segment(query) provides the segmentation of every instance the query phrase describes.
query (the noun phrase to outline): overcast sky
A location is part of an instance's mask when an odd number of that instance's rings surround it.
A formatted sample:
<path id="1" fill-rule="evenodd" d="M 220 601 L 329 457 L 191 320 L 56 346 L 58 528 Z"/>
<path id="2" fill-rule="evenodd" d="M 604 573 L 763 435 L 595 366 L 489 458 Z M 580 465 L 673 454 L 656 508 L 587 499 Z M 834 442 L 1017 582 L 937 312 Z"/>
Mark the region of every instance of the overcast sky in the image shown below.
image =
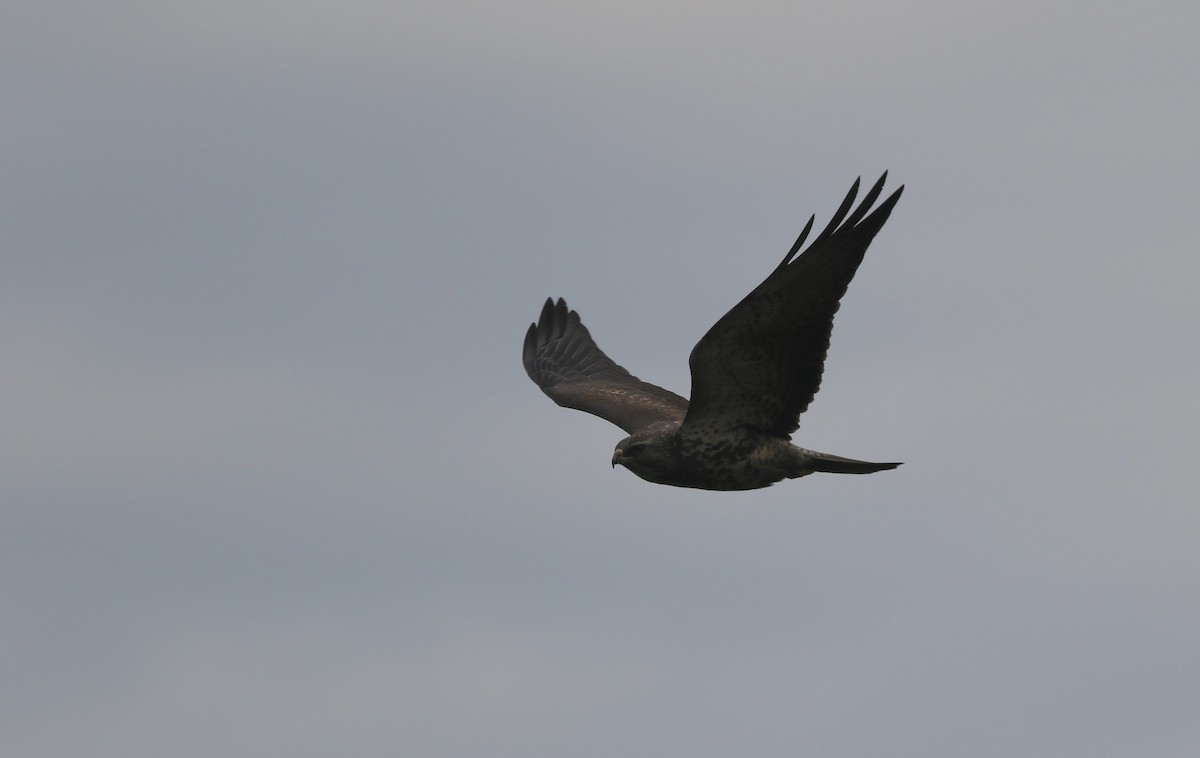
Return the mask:
<path id="1" fill-rule="evenodd" d="M 163 756 L 906 756 L 1191 758 L 1200 747 L 1200 498 L 1196 497 L 1200 308 L 1197 4 L 1190 2 L 648 3 L 156 2 L 10 2 L 0 25 L 0 230 L 0 754 L 27 758 Z M 687 352 L 707 328 L 776 266 L 811 212 L 824 224 L 856 176 L 872 181 L 884 170 L 907 190 L 842 302 L 822 389 L 795 439 L 805 447 L 906 466 L 867 477 L 817 475 L 744 494 L 655 487 L 608 463 L 620 429 L 547 400 L 520 368 L 521 338 L 547 296 L 565 296 L 613 358 L 642 378 L 688 394 Z"/>

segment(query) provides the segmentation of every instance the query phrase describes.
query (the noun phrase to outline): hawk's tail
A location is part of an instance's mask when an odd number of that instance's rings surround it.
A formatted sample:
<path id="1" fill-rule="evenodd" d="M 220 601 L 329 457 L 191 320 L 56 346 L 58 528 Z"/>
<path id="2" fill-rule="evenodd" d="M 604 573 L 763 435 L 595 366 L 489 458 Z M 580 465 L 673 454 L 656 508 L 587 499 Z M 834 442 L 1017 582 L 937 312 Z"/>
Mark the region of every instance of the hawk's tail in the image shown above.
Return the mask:
<path id="1" fill-rule="evenodd" d="M 903 464 L 899 462 L 892 462 L 880 463 L 857 460 L 809 450 L 804 450 L 809 470 L 815 472 L 846 474 L 864 474 L 893 469 Z"/>

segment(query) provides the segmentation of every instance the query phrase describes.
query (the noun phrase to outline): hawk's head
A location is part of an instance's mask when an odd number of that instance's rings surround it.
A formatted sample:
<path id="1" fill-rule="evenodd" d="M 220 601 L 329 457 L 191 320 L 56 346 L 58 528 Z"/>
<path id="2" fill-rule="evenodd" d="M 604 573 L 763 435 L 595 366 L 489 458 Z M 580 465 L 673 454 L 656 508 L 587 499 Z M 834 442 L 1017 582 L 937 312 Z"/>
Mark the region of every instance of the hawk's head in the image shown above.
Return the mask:
<path id="1" fill-rule="evenodd" d="M 638 431 L 617 444 L 612 459 L 612 466 L 623 465 L 641 478 L 653 482 L 664 483 L 671 480 L 675 471 L 678 454 L 678 422 L 662 422 Z"/>

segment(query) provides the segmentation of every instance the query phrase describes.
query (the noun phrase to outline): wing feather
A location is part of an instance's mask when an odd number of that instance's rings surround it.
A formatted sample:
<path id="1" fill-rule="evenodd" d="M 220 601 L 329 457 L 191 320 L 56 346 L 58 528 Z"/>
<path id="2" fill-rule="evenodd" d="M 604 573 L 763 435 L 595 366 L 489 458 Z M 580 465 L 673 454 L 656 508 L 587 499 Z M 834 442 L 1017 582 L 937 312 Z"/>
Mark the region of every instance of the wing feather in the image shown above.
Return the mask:
<path id="1" fill-rule="evenodd" d="M 547 299 L 537 323 L 531 324 L 526 334 L 523 352 L 524 366 L 531 379 L 558 405 L 594 414 L 615 424 L 630 434 L 661 421 L 681 422 L 688 408 L 687 400 L 672 392 L 642 381 L 614 362 L 600 350 L 574 310 L 570 310 L 561 297 L 557 302 Z"/>
<path id="2" fill-rule="evenodd" d="M 799 415 L 805 411 L 819 389 L 835 313 L 871 241 L 887 219 L 904 188 L 900 187 L 868 215 L 881 193 L 887 176 L 886 171 L 851 213 L 860 183 L 857 179 L 830 222 L 804 252 L 796 256 L 812 227 L 812 218 L 787 255 L 770 276 L 724 316 L 700 340 L 691 353 L 692 395 L 682 431 L 747 427 L 786 437 L 799 427 Z"/>

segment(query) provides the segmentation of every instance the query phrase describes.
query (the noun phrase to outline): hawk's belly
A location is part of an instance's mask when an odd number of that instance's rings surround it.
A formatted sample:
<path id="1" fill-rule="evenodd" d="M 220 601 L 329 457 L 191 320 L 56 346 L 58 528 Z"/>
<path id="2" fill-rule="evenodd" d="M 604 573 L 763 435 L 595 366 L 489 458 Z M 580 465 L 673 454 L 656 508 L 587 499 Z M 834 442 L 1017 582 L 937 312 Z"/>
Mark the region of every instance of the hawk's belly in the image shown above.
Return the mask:
<path id="1" fill-rule="evenodd" d="M 812 472 L 801 449 L 780 438 L 774 437 L 763 438 L 734 446 L 722 443 L 707 444 L 703 443 L 681 444 L 678 456 L 669 471 L 655 472 L 660 478 L 652 478 L 636 471 L 647 480 L 670 485 L 715 490 L 748 490 L 769 486 L 785 478 L 795 478 Z"/>

